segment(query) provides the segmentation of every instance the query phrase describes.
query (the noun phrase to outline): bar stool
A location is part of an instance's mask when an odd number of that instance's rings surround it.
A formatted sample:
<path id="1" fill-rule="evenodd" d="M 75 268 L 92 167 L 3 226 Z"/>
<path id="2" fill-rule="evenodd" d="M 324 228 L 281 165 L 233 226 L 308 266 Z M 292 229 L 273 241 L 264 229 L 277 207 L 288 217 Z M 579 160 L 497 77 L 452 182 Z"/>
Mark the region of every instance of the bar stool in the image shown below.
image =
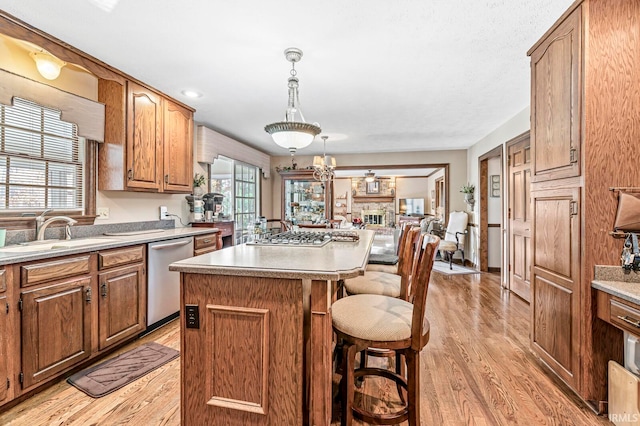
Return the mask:
<path id="1" fill-rule="evenodd" d="M 357 277 L 345 280 L 344 286 L 348 295 L 363 294 L 376 294 L 406 299 L 406 293 L 402 290 L 408 288 L 409 282 L 413 267 L 413 259 L 416 247 L 416 243 L 420 233 L 420 228 L 408 226 L 403 230 L 399 244 L 399 257 L 397 273 L 393 273 L 380 271 L 365 271 L 365 274 Z"/>
<path id="2" fill-rule="evenodd" d="M 429 340 L 430 326 L 425 316 L 427 289 L 439 238 L 432 235 L 422 234 L 416 255 L 417 265 L 409 290 L 408 301 L 381 295 L 366 294 L 356 295 L 340 299 L 332 305 L 333 330 L 344 345 L 341 388 L 342 396 L 342 425 L 351 425 L 354 417 L 375 424 L 395 424 L 409 419 L 409 425 L 419 426 L 420 401 L 419 390 L 420 364 L 419 359 L 420 352 Z M 396 413 L 377 414 L 366 411 L 354 405 L 355 379 L 366 375 L 376 375 L 392 380 L 407 391 L 407 404 Z M 407 368 L 407 377 L 382 368 L 360 368 L 354 371 L 356 353 L 371 347 L 395 351 L 396 356 L 402 356 Z"/>

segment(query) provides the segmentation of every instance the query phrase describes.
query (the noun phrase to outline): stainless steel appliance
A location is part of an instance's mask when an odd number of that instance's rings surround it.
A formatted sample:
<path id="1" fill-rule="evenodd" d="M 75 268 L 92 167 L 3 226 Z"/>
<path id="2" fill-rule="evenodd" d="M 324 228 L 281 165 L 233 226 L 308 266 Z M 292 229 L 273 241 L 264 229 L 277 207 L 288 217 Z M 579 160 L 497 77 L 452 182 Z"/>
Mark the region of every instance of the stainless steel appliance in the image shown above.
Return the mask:
<path id="1" fill-rule="evenodd" d="M 179 312 L 180 282 L 180 276 L 178 272 L 168 270 L 168 265 L 177 261 L 192 257 L 194 252 L 193 243 L 193 237 L 183 237 L 181 238 L 156 242 L 148 244 L 148 287 L 147 328 L 156 328 L 172 318 L 176 317 Z"/>

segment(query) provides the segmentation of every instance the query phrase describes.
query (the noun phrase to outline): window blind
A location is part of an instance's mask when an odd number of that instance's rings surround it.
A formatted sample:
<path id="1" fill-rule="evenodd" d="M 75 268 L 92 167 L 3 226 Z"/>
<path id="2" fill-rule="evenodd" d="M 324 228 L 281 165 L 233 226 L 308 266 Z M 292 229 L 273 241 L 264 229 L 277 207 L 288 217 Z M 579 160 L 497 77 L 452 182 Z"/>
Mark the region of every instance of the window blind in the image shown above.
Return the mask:
<path id="1" fill-rule="evenodd" d="M 12 106 L 0 105 L 0 212 L 39 210 L 47 208 L 69 211 L 83 211 L 83 202 L 84 144 L 78 136 L 76 124 L 60 121 L 60 111 L 39 105 L 31 101 L 15 98 Z"/>

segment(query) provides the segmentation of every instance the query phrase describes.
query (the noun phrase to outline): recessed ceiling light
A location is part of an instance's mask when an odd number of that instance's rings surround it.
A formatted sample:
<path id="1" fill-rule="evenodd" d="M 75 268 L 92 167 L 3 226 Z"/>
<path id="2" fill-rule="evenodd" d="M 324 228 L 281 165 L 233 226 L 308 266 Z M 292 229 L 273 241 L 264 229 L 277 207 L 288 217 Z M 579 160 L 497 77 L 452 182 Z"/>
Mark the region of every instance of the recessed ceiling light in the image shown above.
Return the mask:
<path id="1" fill-rule="evenodd" d="M 192 90 L 184 90 L 183 89 L 182 94 L 190 98 L 198 98 L 202 97 L 202 93 Z"/>

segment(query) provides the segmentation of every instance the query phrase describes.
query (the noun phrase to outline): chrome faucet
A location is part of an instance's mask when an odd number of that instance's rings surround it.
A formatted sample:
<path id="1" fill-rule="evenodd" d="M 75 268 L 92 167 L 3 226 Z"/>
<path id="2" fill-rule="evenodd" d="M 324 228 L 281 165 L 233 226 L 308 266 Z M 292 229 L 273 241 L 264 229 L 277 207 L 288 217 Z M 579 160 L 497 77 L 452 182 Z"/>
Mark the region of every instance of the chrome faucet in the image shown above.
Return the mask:
<path id="1" fill-rule="evenodd" d="M 52 211 L 52 209 L 47 209 L 35 219 L 36 223 L 36 240 L 44 240 L 46 228 L 52 223 L 58 221 L 66 221 L 65 230 L 65 239 L 70 240 L 71 238 L 71 234 L 70 227 L 74 224 L 78 222 L 71 218 L 64 216 L 53 216 L 45 220 L 45 214 Z"/>

